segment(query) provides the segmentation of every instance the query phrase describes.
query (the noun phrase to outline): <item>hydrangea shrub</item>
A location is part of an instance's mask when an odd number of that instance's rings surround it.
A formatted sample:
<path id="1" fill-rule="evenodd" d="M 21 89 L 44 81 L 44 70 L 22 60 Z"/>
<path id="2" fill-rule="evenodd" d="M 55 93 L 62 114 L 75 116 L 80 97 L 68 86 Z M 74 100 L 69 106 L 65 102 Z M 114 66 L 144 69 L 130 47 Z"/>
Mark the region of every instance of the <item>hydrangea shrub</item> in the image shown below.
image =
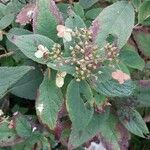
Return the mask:
<path id="1" fill-rule="evenodd" d="M 108 0 L 101 2 L 97 0 L 79 0 L 79 2 L 55 0 L 37 0 L 30 1 L 24 0 L 20 1 L 15 0 L 5 1 L 0 2 L 0 35 L 1 39 L 0 44 L 0 97 L 1 101 L 0 122 L 0 147 L 13 150 L 18 149 L 30 150 L 29 149 L 42 150 L 59 149 L 78 150 L 82 149 L 91 150 L 127 150 L 129 146 L 129 141 L 134 134 L 144 139 L 149 138 L 149 131 L 142 114 L 147 114 L 150 104 L 150 88 L 149 73 L 150 69 L 149 60 L 150 52 L 149 48 L 150 44 L 149 38 L 150 13 L 149 8 L 150 4 L 149 0 L 142 2 L 140 0 L 126 1 Z M 10 102 L 15 100 L 23 105 L 25 100 L 30 102 L 26 106 L 15 105 Z"/>

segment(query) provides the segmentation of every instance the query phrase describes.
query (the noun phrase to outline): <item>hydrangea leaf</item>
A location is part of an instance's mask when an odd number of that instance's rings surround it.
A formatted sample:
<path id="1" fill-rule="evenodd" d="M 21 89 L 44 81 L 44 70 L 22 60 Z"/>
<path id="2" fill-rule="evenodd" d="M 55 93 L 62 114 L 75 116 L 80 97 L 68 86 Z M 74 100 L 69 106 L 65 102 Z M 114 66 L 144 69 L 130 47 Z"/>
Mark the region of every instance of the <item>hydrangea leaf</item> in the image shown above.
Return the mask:
<path id="1" fill-rule="evenodd" d="M 16 127 L 15 128 L 17 133 L 20 137 L 25 138 L 30 137 L 32 133 L 32 130 L 30 122 L 25 118 L 26 117 L 20 114 L 19 113 L 16 117 L 15 115 L 15 121 Z"/>
<path id="2" fill-rule="evenodd" d="M 114 115 L 108 113 L 109 111 L 104 112 L 106 113 L 102 113 L 98 115 L 95 114 L 90 122 L 86 128 L 82 129 L 82 131 L 78 131 L 73 128 L 69 139 L 69 148 L 76 148 L 83 144 L 83 143 L 88 141 L 90 140 L 97 135 L 100 139 L 101 143 L 102 141 L 104 146 L 107 150 L 108 149 L 112 150 L 116 149 L 118 150 L 127 149 L 128 145 L 129 136 L 127 131 L 118 121 Z"/>
<path id="3" fill-rule="evenodd" d="M 56 26 L 59 24 L 63 24 L 63 20 L 62 16 L 57 7 L 54 1 L 55 0 L 38 0 L 37 3 L 37 7 L 36 14 L 33 20 L 33 25 L 34 33 L 36 33 L 44 35 L 54 40 L 55 41 L 59 40 L 58 39 L 57 35 Z"/>
<path id="4" fill-rule="evenodd" d="M 11 89 L 13 85 L 27 73 L 32 69 L 33 69 L 33 67 L 27 66 L 22 66 L 18 67 L 0 67 L 0 80 L 1 78 L 0 83 L 0 98 L 2 98 L 10 89 L 10 87 Z"/>
<path id="5" fill-rule="evenodd" d="M 7 122 L 2 122 L 0 125 L 0 147 L 13 146 L 13 145 L 24 141 L 24 139 L 18 136 L 15 130 L 14 129 L 14 128 L 11 129 L 7 126 L 9 126 L 9 123 Z"/>
<path id="6" fill-rule="evenodd" d="M 144 25 L 148 20 L 148 25 L 150 25 L 150 8 L 149 10 L 150 6 L 150 0 L 146 0 L 148 1 L 145 1 L 140 5 L 139 10 L 138 17 L 138 21 L 139 23 L 143 23 Z"/>
<path id="7" fill-rule="evenodd" d="M 74 128 L 72 129 L 69 140 L 68 147 L 70 148 L 74 148 L 74 149 L 78 147 L 84 143 L 85 142 L 89 140 L 95 136 L 95 135 L 99 133 L 99 129 L 100 127 L 108 117 L 108 113 L 109 115 L 108 111 L 107 113 L 103 113 L 99 114 L 98 115 L 94 114 L 91 120 L 85 128 L 81 128 L 83 129 L 79 131 L 78 129 Z"/>
<path id="8" fill-rule="evenodd" d="M 14 14 L 11 13 L 6 15 L 0 19 L 0 30 L 5 29 L 7 27 L 13 22 L 14 18 Z"/>
<path id="9" fill-rule="evenodd" d="M 136 51 L 136 49 L 134 47 L 130 45 L 125 45 L 127 46 L 124 46 L 120 53 L 119 58 L 128 66 L 132 68 L 138 69 L 141 70 L 144 68 L 145 64 L 144 60 L 142 59 Z"/>
<path id="10" fill-rule="evenodd" d="M 149 50 L 150 45 L 149 38 L 150 40 L 150 35 L 146 33 L 140 32 L 134 32 L 134 36 L 135 40 L 136 41 L 141 52 L 145 55 L 146 55 L 146 57 L 150 58 L 150 48 Z"/>
<path id="11" fill-rule="evenodd" d="M 138 112 L 134 109 L 130 107 L 120 107 L 120 109 L 118 113 L 120 114 L 119 116 L 120 120 L 125 127 L 132 133 L 136 135 L 144 138 L 147 134 L 149 134 L 148 128 L 147 127 L 144 121 L 139 113 L 140 112 Z"/>
<path id="12" fill-rule="evenodd" d="M 137 86 L 135 96 L 136 96 L 138 101 L 140 104 L 139 105 L 143 107 L 150 107 L 150 80 L 141 80 L 136 83 Z"/>
<path id="13" fill-rule="evenodd" d="M 118 81 L 113 79 L 111 75 L 113 70 L 114 69 L 112 69 L 108 67 L 106 68 L 104 68 L 106 69 L 99 72 L 95 75 L 93 75 L 90 79 L 91 86 L 99 93 L 110 97 L 116 97 L 116 96 L 120 97 L 127 96 L 131 95 L 135 87 L 135 86 L 131 80 L 128 80 L 123 83 L 124 84 L 119 84 L 119 82 Z M 103 67 L 102 69 L 104 69 Z M 106 71 L 107 69 L 107 73 Z"/>
<path id="14" fill-rule="evenodd" d="M 37 91 L 39 87 L 40 83 L 41 84 L 43 77 L 43 75 L 39 67 L 35 66 L 35 69 L 30 71 L 25 75 L 18 81 L 17 82 L 10 91 L 13 94 L 19 97 L 27 99 L 34 100 L 36 99 Z"/>
<path id="15" fill-rule="evenodd" d="M 86 9 L 92 6 L 93 5 L 97 2 L 99 1 L 97 0 L 79 0 L 80 5 L 85 9 Z"/>
<path id="16" fill-rule="evenodd" d="M 91 27 L 94 33 L 95 38 L 94 36 L 95 43 L 99 45 L 100 49 L 101 48 L 105 45 L 106 42 L 106 38 L 110 35 L 116 36 L 118 44 L 117 42 L 117 44 L 119 48 L 122 48 L 126 43 L 131 34 L 132 30 L 134 26 L 134 17 L 135 17 L 134 13 L 134 9 L 132 6 L 131 2 L 123 1 L 119 1 L 105 8 L 94 21 L 93 24 L 93 26 Z"/>
<path id="17" fill-rule="evenodd" d="M 92 110 L 87 108 L 85 105 L 83 100 L 80 94 L 85 92 L 86 91 L 80 90 L 80 83 L 79 83 L 74 80 L 72 80 L 68 86 L 67 90 L 66 99 L 66 103 L 67 109 L 69 113 L 70 118 L 72 122 L 72 126 L 77 129 L 80 130 L 82 130 L 82 128 L 86 127 L 89 122 L 90 121 L 93 114 L 93 111 Z"/>
<path id="18" fill-rule="evenodd" d="M 44 47 L 48 48 L 49 52 L 50 51 L 54 44 L 54 42 L 50 39 L 44 36 L 36 34 L 26 35 L 21 35 L 21 36 L 10 34 L 10 36 L 9 40 L 15 44 L 26 56 L 34 61 L 35 61 L 42 64 L 46 64 L 48 62 L 43 58 L 37 58 L 35 57 L 35 53 L 37 50 L 39 45 L 43 45 Z"/>
<path id="19" fill-rule="evenodd" d="M 56 86 L 54 74 L 50 75 L 49 72 L 46 72 L 45 77 L 41 85 L 40 84 L 39 93 L 36 102 L 36 111 L 40 121 L 50 129 L 53 130 L 56 126 L 57 121 L 58 113 L 60 110 L 63 103 L 63 96 L 61 90 Z"/>

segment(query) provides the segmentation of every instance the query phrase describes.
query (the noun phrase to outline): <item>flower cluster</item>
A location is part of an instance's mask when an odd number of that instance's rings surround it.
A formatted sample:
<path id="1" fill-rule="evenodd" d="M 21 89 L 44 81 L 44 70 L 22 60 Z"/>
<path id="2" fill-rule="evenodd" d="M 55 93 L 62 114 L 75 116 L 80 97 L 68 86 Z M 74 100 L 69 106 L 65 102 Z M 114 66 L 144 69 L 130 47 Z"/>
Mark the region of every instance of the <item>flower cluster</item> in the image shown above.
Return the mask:
<path id="1" fill-rule="evenodd" d="M 101 66 L 104 60 L 109 60 L 111 61 L 119 55 L 119 51 L 117 47 L 113 44 L 107 43 L 104 47 L 106 55 L 104 56 L 99 55 L 98 52 L 99 47 L 92 41 L 92 34 L 93 34 L 91 30 L 86 28 L 76 28 L 73 30 L 67 27 L 62 25 L 58 25 L 57 28 L 58 33 L 57 36 L 63 38 L 65 42 L 69 42 L 72 41 L 71 44 L 69 51 L 70 50 L 71 59 L 69 62 L 70 64 L 75 66 L 76 74 L 75 73 L 76 81 L 79 81 L 84 80 L 91 76 L 92 73 Z M 58 64 L 64 64 L 63 62 L 65 59 L 62 52 L 61 51 L 61 46 L 58 44 L 54 44 L 50 52 L 45 46 L 39 44 L 37 52 L 35 52 L 35 56 L 38 58 L 44 58 L 48 60 L 52 60 L 56 62 L 61 62 Z M 56 84 L 58 87 L 62 87 L 64 83 L 64 78 L 65 76 L 62 77 L 60 73 L 56 74 L 58 75 L 56 79 Z M 123 81 L 118 80 L 121 84 Z"/>
<path id="2" fill-rule="evenodd" d="M 116 58 L 119 54 L 119 50 L 118 47 L 117 47 L 113 44 L 108 43 L 104 46 L 105 50 L 107 59 L 111 61 Z"/>
<path id="3" fill-rule="evenodd" d="M 52 50 L 53 51 L 49 52 L 49 59 L 52 60 L 60 60 L 63 54 L 63 52 L 61 52 L 61 46 L 58 44 L 54 44 L 52 48 Z"/>
<path id="4" fill-rule="evenodd" d="M 101 65 L 102 60 L 97 54 L 98 47 L 93 45 L 92 38 L 92 34 L 91 30 L 80 28 L 78 29 L 76 29 L 74 33 L 73 31 L 74 42 L 74 46 L 73 47 L 71 46 L 70 48 L 72 60 L 72 64 L 75 65 L 76 71 L 76 80 L 79 81 L 84 80 L 90 76 L 93 70 L 97 69 L 97 67 Z"/>

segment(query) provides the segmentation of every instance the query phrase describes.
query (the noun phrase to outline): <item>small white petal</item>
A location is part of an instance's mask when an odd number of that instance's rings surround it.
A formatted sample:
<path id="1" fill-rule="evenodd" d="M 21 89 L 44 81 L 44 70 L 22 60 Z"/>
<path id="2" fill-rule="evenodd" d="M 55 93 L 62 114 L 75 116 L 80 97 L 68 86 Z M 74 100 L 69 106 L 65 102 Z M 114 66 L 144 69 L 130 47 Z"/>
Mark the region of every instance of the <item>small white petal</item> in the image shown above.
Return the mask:
<path id="1" fill-rule="evenodd" d="M 4 114 L 2 110 L 0 108 L 0 116 L 2 116 Z"/>
<path id="2" fill-rule="evenodd" d="M 56 86 L 60 88 L 64 85 L 64 78 L 62 77 L 56 77 Z"/>
<path id="3" fill-rule="evenodd" d="M 67 74 L 67 72 L 61 72 L 60 75 L 61 77 L 65 77 Z"/>
<path id="4" fill-rule="evenodd" d="M 33 127 L 32 132 L 34 132 L 37 128 L 38 127 Z"/>
<path id="5" fill-rule="evenodd" d="M 40 44 L 39 46 L 38 44 L 38 49 L 42 51 L 44 48 L 44 46 Z"/>
<path id="6" fill-rule="evenodd" d="M 64 37 L 63 37 L 65 41 L 70 42 L 72 39 L 71 33 L 67 32 L 65 32 Z"/>
<path id="7" fill-rule="evenodd" d="M 49 52 L 49 50 L 47 48 L 40 44 L 39 46 L 38 44 L 38 50 L 42 51 L 44 53 L 45 52 Z"/>
<path id="8" fill-rule="evenodd" d="M 91 142 L 91 143 L 90 147 L 84 149 L 87 150 L 106 150 L 106 149 L 101 142 L 98 144 L 94 142 Z"/>
<path id="9" fill-rule="evenodd" d="M 27 17 L 31 18 L 34 12 L 35 11 L 31 10 L 27 12 Z"/>
<path id="10" fill-rule="evenodd" d="M 70 32 L 71 34 L 72 30 L 72 29 L 66 27 L 65 31 L 68 32 Z"/>
<path id="11" fill-rule="evenodd" d="M 41 58 L 42 58 L 44 54 L 41 50 L 37 50 L 39 51 L 36 51 L 34 55 L 36 56 L 34 57 Z"/>
<path id="12" fill-rule="evenodd" d="M 13 115 L 14 116 L 18 115 L 18 112 L 14 112 Z"/>

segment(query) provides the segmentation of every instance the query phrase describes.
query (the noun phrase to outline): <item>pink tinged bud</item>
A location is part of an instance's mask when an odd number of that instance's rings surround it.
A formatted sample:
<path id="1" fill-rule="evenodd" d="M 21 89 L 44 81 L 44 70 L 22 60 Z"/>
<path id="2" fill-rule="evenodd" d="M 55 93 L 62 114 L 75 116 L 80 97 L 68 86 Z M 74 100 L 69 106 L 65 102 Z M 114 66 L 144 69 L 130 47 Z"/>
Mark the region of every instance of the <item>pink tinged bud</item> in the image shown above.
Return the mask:
<path id="1" fill-rule="evenodd" d="M 130 80 L 130 76 L 129 75 L 125 73 L 120 70 L 116 70 L 115 72 L 112 72 L 112 78 L 118 81 L 120 83 L 118 84 L 123 84 L 126 80 Z"/>
<path id="2" fill-rule="evenodd" d="M 57 28 L 57 32 L 58 30 L 57 36 L 62 38 L 66 41 L 68 42 L 72 40 L 72 34 L 71 36 L 72 30 L 62 25 L 58 25 Z"/>

